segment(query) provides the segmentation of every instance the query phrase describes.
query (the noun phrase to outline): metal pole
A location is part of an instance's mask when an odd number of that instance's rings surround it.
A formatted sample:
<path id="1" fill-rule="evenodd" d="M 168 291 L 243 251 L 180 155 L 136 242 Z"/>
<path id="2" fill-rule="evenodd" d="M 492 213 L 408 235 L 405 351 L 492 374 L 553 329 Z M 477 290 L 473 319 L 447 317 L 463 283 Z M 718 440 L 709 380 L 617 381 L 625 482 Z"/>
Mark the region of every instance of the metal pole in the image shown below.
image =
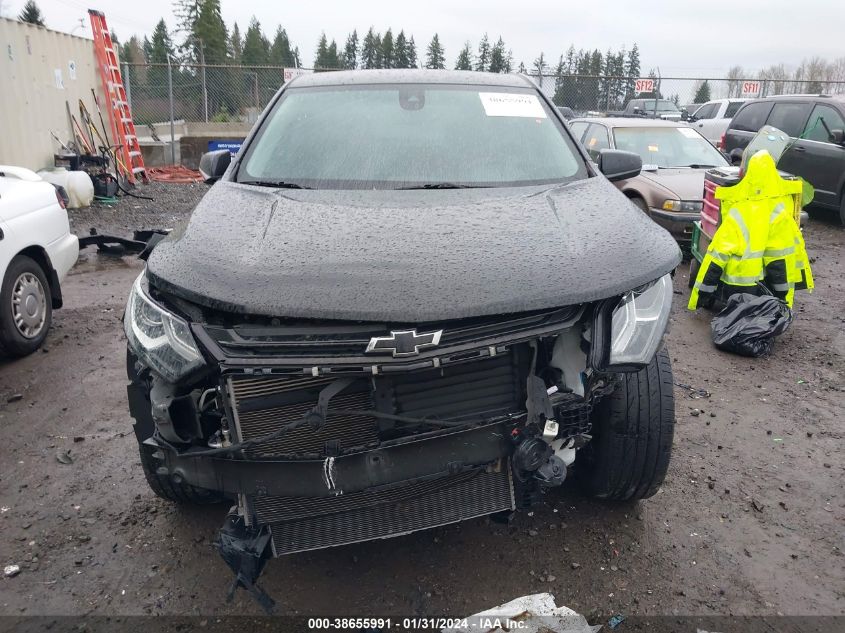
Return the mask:
<path id="1" fill-rule="evenodd" d="M 201 39 L 200 41 L 200 59 L 201 67 L 202 85 L 204 105 L 204 119 L 207 124 L 208 122 L 208 95 L 206 77 L 206 67 L 204 55 L 204 50 Z"/>
<path id="2" fill-rule="evenodd" d="M 171 150 L 171 164 L 176 165 L 175 145 L 174 100 L 172 81 L 172 72 L 171 61 L 168 55 L 168 85 L 170 114 L 170 134 L 171 142 L 170 140 Z"/>
<path id="3" fill-rule="evenodd" d="M 133 110 L 132 105 L 131 84 L 129 70 L 129 66 L 127 62 L 123 63 L 124 70 L 123 74 L 124 80 L 125 90 L 127 98 L 127 103 L 131 112 Z"/>

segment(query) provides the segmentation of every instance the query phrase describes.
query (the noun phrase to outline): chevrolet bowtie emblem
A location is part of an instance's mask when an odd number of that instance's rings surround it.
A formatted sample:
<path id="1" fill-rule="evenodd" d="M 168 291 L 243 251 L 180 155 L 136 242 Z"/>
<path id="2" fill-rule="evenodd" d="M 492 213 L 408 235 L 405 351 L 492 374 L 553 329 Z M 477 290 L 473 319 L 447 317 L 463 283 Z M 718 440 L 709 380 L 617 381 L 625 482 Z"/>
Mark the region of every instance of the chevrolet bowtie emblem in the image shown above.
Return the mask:
<path id="1" fill-rule="evenodd" d="M 394 358 L 417 355 L 423 349 L 438 346 L 443 330 L 420 334 L 414 329 L 406 331 L 392 331 L 389 336 L 371 338 L 366 349 L 366 353 L 383 354 L 391 353 Z"/>

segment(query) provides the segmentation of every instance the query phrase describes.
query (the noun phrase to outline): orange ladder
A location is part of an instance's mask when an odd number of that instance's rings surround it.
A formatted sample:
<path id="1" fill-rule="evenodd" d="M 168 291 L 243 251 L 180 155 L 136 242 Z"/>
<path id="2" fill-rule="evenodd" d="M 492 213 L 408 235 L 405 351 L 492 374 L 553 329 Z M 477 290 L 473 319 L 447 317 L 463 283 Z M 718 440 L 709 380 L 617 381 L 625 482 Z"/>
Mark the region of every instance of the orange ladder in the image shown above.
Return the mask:
<path id="1" fill-rule="evenodd" d="M 109 116 L 114 142 L 118 146 L 115 152 L 116 162 L 115 168 L 133 185 L 138 178 L 145 183 L 149 181 L 130 110 L 111 35 L 102 12 L 89 9 L 88 11 L 91 23 L 95 50 L 104 92 L 110 101 Z"/>

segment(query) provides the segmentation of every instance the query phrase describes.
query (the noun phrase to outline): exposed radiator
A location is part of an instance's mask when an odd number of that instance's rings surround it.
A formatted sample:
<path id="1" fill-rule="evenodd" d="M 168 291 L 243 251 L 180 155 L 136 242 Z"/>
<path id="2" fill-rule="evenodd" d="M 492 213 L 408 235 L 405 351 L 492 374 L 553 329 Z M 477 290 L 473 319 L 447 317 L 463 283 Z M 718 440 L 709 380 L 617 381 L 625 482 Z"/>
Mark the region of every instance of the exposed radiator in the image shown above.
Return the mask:
<path id="1" fill-rule="evenodd" d="M 513 354 L 505 353 L 444 368 L 359 379 L 330 400 L 330 410 L 373 410 L 419 418 L 464 419 L 483 420 L 522 409 L 524 405 L 523 380 Z M 233 376 L 229 383 L 240 439 L 245 440 L 271 433 L 282 425 L 299 419 L 315 406 L 320 390 L 333 381 L 335 377 L 273 376 Z M 327 441 L 340 450 L 370 445 L 378 442 L 380 432 L 392 431 L 394 436 L 402 434 L 402 430 L 387 429 L 392 423 L 359 415 L 334 415 L 330 414 L 328 421 L 318 432 L 305 426 L 287 433 L 277 439 L 246 450 L 247 456 L 255 458 L 308 453 L 325 456 Z"/>
<path id="2" fill-rule="evenodd" d="M 254 500 L 259 516 L 301 516 L 295 519 L 271 523 L 273 551 L 276 556 L 376 539 L 398 536 L 419 530 L 431 528 L 514 508 L 514 496 L 509 465 L 500 472 L 478 471 L 451 476 L 402 488 L 383 491 L 358 493 L 359 497 L 344 495 L 328 499 L 259 498 Z M 327 514 L 332 503 L 336 504 L 335 513 Z M 321 512 L 313 516 L 302 516 L 311 512 Z"/>
<path id="3" fill-rule="evenodd" d="M 316 405 L 319 392 L 330 381 L 324 379 L 272 378 L 246 378 L 232 379 L 230 384 L 236 406 L 238 429 L 241 439 L 245 440 L 271 433 L 283 425 L 301 418 Z M 247 456 L 255 458 L 297 454 L 324 454 L 327 441 L 336 442 L 342 449 L 372 444 L 378 441 L 378 427 L 371 417 L 356 415 L 343 416 L 332 415 L 328 424 L 316 431 L 306 426 L 288 432 L 278 439 L 266 442 L 246 450 Z M 370 389 L 340 393 L 331 400 L 331 407 L 339 409 L 369 410 L 373 408 Z"/>

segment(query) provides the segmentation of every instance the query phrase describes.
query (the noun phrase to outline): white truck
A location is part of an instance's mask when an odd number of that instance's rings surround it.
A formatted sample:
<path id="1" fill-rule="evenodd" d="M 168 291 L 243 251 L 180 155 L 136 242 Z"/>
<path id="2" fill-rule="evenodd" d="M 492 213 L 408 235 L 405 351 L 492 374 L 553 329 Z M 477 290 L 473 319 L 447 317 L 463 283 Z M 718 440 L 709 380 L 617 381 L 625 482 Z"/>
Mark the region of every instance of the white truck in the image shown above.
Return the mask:
<path id="1" fill-rule="evenodd" d="M 723 98 L 709 101 L 700 106 L 687 120 L 688 125 L 693 127 L 715 146 L 720 149 L 720 145 L 723 135 L 726 131 L 734 115 L 748 98 Z"/>
<path id="2" fill-rule="evenodd" d="M 79 249 L 78 237 L 70 233 L 68 217 L 63 200 L 58 190 L 35 173 L 25 168 L 0 165 L 0 354 L 16 357 L 27 355 L 40 347 L 47 335 L 52 319 L 52 310 L 62 306 L 61 281 L 77 260 Z"/>

